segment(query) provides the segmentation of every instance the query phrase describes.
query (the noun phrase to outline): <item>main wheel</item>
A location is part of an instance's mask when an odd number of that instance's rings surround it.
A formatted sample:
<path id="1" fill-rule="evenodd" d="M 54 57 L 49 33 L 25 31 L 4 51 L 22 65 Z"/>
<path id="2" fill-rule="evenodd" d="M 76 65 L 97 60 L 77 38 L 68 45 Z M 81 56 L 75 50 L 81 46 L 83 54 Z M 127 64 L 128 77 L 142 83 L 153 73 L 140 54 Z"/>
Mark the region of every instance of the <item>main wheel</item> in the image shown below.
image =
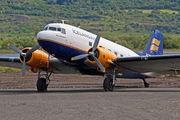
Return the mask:
<path id="1" fill-rule="evenodd" d="M 113 80 L 112 77 L 108 77 L 104 79 L 103 86 L 105 91 L 113 91 L 114 89 L 115 84 L 114 86 L 113 84 Z"/>
<path id="2" fill-rule="evenodd" d="M 40 78 L 37 80 L 37 84 L 36 84 L 38 92 L 43 92 L 47 91 L 46 79 L 44 78 Z"/>

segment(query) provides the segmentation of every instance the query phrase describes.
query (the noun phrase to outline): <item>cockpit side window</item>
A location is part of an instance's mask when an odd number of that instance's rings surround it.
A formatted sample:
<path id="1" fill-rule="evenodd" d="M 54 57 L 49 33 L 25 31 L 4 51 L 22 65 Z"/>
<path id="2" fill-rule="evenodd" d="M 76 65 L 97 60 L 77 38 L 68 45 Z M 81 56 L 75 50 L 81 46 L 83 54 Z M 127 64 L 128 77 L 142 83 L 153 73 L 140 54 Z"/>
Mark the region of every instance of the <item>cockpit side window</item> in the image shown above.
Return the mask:
<path id="1" fill-rule="evenodd" d="M 43 30 L 47 30 L 48 28 L 48 26 L 45 26 Z"/>
<path id="2" fill-rule="evenodd" d="M 63 27 L 62 29 L 62 33 L 65 34 L 66 34 L 66 31 Z"/>
<path id="3" fill-rule="evenodd" d="M 61 31 L 61 28 L 57 28 L 57 31 Z"/>
<path id="4" fill-rule="evenodd" d="M 56 27 L 49 27 L 49 30 L 56 31 Z"/>

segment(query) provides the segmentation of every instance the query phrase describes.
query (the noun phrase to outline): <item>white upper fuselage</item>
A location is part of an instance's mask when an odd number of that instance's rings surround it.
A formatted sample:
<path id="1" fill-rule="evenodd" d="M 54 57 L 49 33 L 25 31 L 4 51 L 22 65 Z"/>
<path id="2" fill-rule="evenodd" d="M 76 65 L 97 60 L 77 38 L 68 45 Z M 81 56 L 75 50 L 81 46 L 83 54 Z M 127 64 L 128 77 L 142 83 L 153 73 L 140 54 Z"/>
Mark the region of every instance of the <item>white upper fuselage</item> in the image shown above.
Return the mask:
<path id="1" fill-rule="evenodd" d="M 45 50 L 51 54 L 53 54 L 56 56 L 62 56 L 60 55 L 56 55 L 57 54 L 54 50 L 54 53 L 52 49 L 53 49 L 56 47 L 56 51 L 58 49 L 57 46 L 50 46 L 52 45 L 47 46 L 45 47 L 43 43 L 40 42 L 45 41 L 47 41 L 52 43 L 61 45 L 66 47 L 62 49 L 67 49 L 71 48 L 77 51 L 85 52 L 87 53 L 89 49 L 93 46 L 96 36 L 96 35 L 86 31 L 77 27 L 72 26 L 67 24 L 55 23 L 51 23 L 53 24 L 47 24 L 49 25 L 45 26 L 44 30 L 38 33 L 37 35 L 37 39 L 39 43 L 43 48 Z M 99 45 L 97 46 L 102 46 L 107 49 L 113 52 L 119 57 L 138 56 L 140 56 L 133 51 L 125 47 L 110 41 L 101 37 L 100 40 Z M 73 55 L 68 57 L 74 57 L 75 55 L 82 54 L 77 52 L 78 53 L 71 54 Z M 52 47 L 51 48 L 47 48 L 50 47 Z M 61 54 L 63 53 L 58 53 Z M 65 58 L 60 58 L 63 59 Z"/>

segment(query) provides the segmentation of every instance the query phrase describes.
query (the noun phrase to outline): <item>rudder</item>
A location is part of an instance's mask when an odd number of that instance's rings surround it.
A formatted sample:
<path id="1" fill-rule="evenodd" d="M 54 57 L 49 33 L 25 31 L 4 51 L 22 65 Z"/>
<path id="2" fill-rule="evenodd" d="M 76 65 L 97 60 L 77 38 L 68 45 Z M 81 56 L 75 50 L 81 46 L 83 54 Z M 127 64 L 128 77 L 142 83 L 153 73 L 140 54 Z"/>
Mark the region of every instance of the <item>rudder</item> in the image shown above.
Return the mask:
<path id="1" fill-rule="evenodd" d="M 158 30 L 153 30 L 149 39 L 147 43 L 146 44 L 145 48 L 143 52 L 144 55 L 162 55 L 163 53 L 163 37 L 162 33 Z"/>

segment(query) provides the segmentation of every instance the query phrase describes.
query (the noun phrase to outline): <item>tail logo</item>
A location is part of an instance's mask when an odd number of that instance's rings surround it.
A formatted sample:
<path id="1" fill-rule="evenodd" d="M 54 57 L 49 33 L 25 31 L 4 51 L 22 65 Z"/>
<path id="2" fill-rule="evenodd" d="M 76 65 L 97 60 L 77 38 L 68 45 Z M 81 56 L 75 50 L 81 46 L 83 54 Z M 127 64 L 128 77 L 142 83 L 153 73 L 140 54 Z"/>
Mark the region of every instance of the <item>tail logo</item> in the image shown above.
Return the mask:
<path id="1" fill-rule="evenodd" d="M 160 41 L 155 38 L 153 38 L 150 49 L 150 53 L 152 53 L 152 51 L 153 51 L 157 52 L 159 48 L 160 42 Z"/>

